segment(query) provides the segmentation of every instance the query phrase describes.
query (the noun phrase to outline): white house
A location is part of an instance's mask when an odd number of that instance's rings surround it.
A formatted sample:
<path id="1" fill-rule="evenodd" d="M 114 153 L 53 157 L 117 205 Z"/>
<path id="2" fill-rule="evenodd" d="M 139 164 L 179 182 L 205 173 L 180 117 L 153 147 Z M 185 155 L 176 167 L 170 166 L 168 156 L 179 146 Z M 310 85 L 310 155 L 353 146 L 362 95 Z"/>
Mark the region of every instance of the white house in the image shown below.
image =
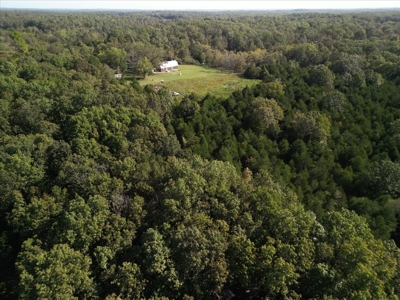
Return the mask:
<path id="1" fill-rule="evenodd" d="M 114 77 L 118 79 L 121 79 L 122 78 L 122 74 L 121 73 L 118 73 L 114 74 Z"/>
<path id="2" fill-rule="evenodd" d="M 178 70 L 178 62 L 175 60 L 170 61 L 162 62 L 160 65 L 160 70 L 161 72 L 174 71 Z"/>

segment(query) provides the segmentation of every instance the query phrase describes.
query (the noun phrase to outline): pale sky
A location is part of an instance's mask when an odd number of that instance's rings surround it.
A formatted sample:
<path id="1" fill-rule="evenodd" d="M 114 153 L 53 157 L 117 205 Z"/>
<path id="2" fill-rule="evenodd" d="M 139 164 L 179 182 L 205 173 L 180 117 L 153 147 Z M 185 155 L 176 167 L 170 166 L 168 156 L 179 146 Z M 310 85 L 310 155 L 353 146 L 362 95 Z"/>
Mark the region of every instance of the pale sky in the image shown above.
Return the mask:
<path id="1" fill-rule="evenodd" d="M 169 1 L 165 0 L 161 1 L 126 0 L 124 1 L 100 0 L 84 1 L 78 0 L 66 1 L 62 0 L 56 1 L 46 0 L 48 1 L 24 0 L 0 0 L 0 9 L 7 8 L 30 9 L 111 9 L 154 10 L 213 10 L 217 9 L 222 10 L 270 10 L 293 9 L 338 9 L 377 8 L 400 8 L 400 1 L 381 1 L 377 0 L 373 1 L 322 1 L 267 1 L 263 0 L 255 1 L 214 1 L 210 0 L 200 1 Z"/>

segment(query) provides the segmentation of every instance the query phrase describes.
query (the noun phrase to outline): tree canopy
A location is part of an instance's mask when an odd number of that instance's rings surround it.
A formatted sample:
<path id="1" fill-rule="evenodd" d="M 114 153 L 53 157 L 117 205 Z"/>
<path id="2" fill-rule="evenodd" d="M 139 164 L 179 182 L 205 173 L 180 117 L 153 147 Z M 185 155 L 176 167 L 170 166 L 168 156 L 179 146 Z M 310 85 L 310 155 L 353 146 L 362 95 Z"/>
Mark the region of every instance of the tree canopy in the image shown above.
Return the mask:
<path id="1" fill-rule="evenodd" d="M 57 12 L 0 10 L 0 204 L 0 299 L 367 299 L 396 299 L 400 297 L 399 208 L 400 184 L 400 45 L 400 18 L 397 11 L 339 12 L 110 12 Z M 193 93 L 173 98 L 167 87 L 142 86 L 137 82 L 163 61 L 171 60 L 231 72 L 260 82 L 221 99 L 210 93 L 203 97 Z M 115 78 L 114 73 L 123 73 L 122 79 Z"/>

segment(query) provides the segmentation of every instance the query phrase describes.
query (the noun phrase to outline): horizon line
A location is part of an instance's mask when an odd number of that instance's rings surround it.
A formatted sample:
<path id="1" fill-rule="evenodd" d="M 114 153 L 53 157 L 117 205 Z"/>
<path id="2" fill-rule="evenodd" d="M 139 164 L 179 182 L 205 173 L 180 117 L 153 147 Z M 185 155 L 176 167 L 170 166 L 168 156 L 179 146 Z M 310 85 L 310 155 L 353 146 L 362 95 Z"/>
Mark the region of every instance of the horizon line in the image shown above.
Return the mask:
<path id="1" fill-rule="evenodd" d="M 282 8 L 269 9 L 265 8 L 261 9 L 248 9 L 244 8 L 238 9 L 204 9 L 200 8 L 194 9 L 170 9 L 166 8 L 162 9 L 142 8 L 138 9 L 128 8 L 25 8 L 11 7 L 1 8 L 0 6 L 0 11 L 5 10 L 24 10 L 28 11 L 32 10 L 39 11 L 55 11 L 53 10 L 62 11 L 118 11 L 190 11 L 201 11 L 205 12 L 214 11 L 249 11 L 253 12 L 266 11 L 313 11 L 340 10 L 344 11 L 359 10 L 400 10 L 400 7 L 396 7 L 395 7 L 358 8 L 294 8 L 290 9 Z"/>

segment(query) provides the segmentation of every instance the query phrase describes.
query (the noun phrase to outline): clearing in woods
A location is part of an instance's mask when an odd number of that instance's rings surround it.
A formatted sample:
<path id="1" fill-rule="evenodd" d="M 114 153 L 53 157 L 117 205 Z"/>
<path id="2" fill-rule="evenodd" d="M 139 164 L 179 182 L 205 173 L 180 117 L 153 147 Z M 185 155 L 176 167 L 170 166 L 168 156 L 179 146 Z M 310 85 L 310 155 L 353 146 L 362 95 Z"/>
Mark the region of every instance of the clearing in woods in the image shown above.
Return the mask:
<path id="1" fill-rule="evenodd" d="M 177 92 L 182 96 L 194 93 L 204 96 L 208 93 L 218 97 L 228 97 L 233 91 L 242 89 L 247 86 L 252 86 L 262 81 L 259 80 L 253 80 L 242 78 L 238 74 L 222 72 L 218 70 L 202 66 L 188 65 L 180 65 L 178 71 L 165 73 L 158 73 L 153 75 L 149 75 L 143 80 L 139 80 L 140 85 L 143 86 L 150 84 L 164 86 L 172 92 Z"/>

